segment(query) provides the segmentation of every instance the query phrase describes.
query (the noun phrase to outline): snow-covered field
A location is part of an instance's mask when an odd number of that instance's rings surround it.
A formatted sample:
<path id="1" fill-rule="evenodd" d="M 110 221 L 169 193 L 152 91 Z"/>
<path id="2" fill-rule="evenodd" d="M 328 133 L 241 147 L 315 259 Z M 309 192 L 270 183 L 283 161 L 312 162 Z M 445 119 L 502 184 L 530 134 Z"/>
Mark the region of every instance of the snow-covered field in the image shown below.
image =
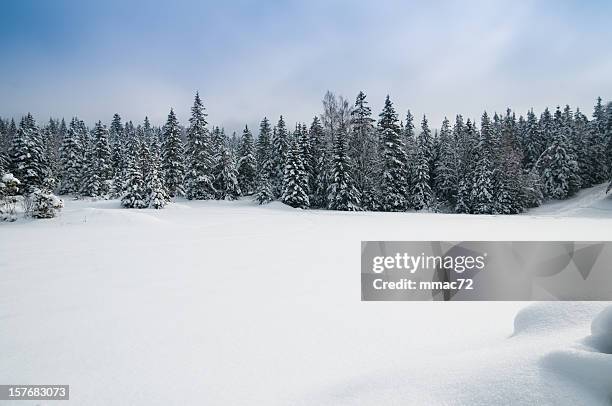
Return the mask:
<path id="1" fill-rule="evenodd" d="M 597 186 L 566 202 L 552 203 L 521 216 L 476 216 L 412 213 L 348 213 L 294 210 L 276 203 L 262 207 L 245 200 L 236 202 L 178 202 L 161 211 L 120 209 L 118 201 L 67 201 L 61 216 L 50 220 L 23 220 L 0 226 L 0 383 L 29 384 L 70 384 L 70 402 L 17 402 L 13 404 L 134 405 L 387 405 L 504 405 L 508 404 L 569 405 L 609 404 L 612 391 L 612 347 L 612 314 L 600 315 L 591 338 L 591 322 L 608 303 L 458 303 L 360 302 L 360 240 L 612 240 L 612 202 L 604 197 L 605 186 Z"/>

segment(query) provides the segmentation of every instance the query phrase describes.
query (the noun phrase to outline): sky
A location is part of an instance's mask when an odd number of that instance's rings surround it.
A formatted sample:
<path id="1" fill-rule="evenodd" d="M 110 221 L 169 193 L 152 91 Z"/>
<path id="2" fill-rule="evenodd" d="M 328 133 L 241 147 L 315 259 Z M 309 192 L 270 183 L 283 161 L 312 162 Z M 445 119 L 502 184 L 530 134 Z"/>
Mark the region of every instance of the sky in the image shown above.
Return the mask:
<path id="1" fill-rule="evenodd" d="M 468 1 L 336 1 L 332 0 L 286 1 L 267 0 L 203 1 L 120 1 L 88 2 L 72 0 L 36 1 L 37 0 L 3 1 L 0 28 L 0 116 L 17 118 L 29 111 L 41 122 L 53 117 L 80 117 L 90 124 L 98 120 L 109 123 L 114 113 L 138 123 L 148 116 L 154 124 L 163 124 L 171 107 L 175 109 L 182 124 L 186 124 L 195 91 L 200 91 L 212 125 L 224 126 L 229 132 L 257 124 L 265 115 L 275 122 L 281 113 L 289 124 L 308 121 L 321 112 L 321 99 L 328 89 L 351 100 L 363 89 L 376 117 L 388 93 L 401 117 L 409 108 L 418 118 L 426 113 L 433 127 L 438 127 L 444 116 L 453 117 L 458 113 L 478 119 L 484 110 L 500 112 L 511 106 L 518 113 L 569 104 L 591 114 L 596 97 L 612 100 L 612 1 Z"/>

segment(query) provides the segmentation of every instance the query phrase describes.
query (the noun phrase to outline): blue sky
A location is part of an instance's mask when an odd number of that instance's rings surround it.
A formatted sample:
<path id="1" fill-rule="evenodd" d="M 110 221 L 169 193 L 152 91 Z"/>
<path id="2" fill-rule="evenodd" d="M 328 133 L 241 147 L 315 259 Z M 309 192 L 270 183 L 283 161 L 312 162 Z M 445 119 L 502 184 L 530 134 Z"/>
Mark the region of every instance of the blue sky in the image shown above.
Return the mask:
<path id="1" fill-rule="evenodd" d="M 358 91 L 364 90 L 376 115 L 388 92 L 402 115 L 409 108 L 418 115 L 426 113 L 436 128 L 445 115 L 479 117 L 483 110 L 502 111 L 509 105 L 520 112 L 568 103 L 590 113 L 596 96 L 612 100 L 612 1 L 542 1 L 323 1 L 122 1 L 88 2 L 67 0 L 43 1 L 4 1 L 0 26 L 0 116 L 17 116 L 31 110 L 40 121 L 52 116 L 79 116 L 90 123 L 98 119 L 108 122 L 115 111 L 136 122 L 147 116 L 160 125 L 172 106 L 185 124 L 195 90 L 201 91 L 211 123 L 235 130 L 247 123 L 255 126 L 264 115 L 275 119 L 283 113 L 289 122 L 308 121 L 321 110 L 321 98 L 328 88 L 353 100 Z"/>

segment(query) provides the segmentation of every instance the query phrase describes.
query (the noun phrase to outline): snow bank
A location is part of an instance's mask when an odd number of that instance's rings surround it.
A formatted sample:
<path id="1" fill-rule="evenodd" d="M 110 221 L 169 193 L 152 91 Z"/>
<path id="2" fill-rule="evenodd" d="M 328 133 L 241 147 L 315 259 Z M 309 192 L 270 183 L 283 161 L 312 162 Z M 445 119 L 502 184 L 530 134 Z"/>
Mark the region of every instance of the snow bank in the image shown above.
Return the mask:
<path id="1" fill-rule="evenodd" d="M 389 404 L 412 405 L 598 405 L 607 403 L 604 377 L 594 388 L 570 373 L 606 372 L 609 356 L 587 344 L 592 321 L 606 305 L 595 303 L 564 303 L 536 304 L 518 312 L 528 304 L 507 302 L 423 303 L 360 301 L 360 240 L 391 240 L 524 239 L 528 230 L 530 239 L 606 240 L 611 238 L 611 219 L 450 215 L 414 213 L 340 213 L 261 206 L 248 201 L 226 202 L 180 202 L 164 210 L 120 210 L 118 201 L 66 201 L 61 215 L 47 221 L 23 221 L 0 226 L 0 382 L 71 384 L 71 400 L 65 404 L 96 406 L 120 404 L 133 405 L 380 405 Z"/>

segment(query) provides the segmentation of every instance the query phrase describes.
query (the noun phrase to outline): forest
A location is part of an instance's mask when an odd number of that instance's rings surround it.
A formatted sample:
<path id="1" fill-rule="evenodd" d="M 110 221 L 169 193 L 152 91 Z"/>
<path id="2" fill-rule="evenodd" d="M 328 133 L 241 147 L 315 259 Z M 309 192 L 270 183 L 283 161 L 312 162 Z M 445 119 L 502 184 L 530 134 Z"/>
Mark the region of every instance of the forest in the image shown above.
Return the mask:
<path id="1" fill-rule="evenodd" d="M 282 115 L 275 124 L 263 117 L 255 136 L 247 125 L 240 135 L 228 136 L 223 128 L 209 125 L 205 106 L 199 94 L 195 95 L 188 124 L 182 126 L 171 108 L 164 126 L 153 126 L 146 116 L 142 123 L 124 122 L 118 113 L 107 126 L 100 120 L 90 128 L 76 116 L 69 120 L 53 118 L 41 126 L 30 113 L 22 117 L 17 125 L 14 119 L 0 119 L 0 220 L 15 220 L 18 205 L 23 205 L 25 215 L 40 218 L 53 217 L 62 206 L 61 195 L 77 198 L 120 199 L 123 208 L 161 208 L 179 196 L 192 200 L 233 200 L 247 195 L 261 204 L 277 200 L 295 208 L 352 211 L 419 211 L 479 214 L 516 214 L 550 199 L 566 199 L 580 190 L 609 180 L 612 166 L 612 102 L 605 104 L 598 97 L 590 119 L 578 109 L 573 110 L 569 105 L 537 113 L 531 110 L 520 116 L 509 108 L 503 113 L 483 113 L 478 121 L 458 115 L 452 121 L 445 118 L 438 129 L 432 130 L 426 116 L 417 119 L 408 111 L 401 118 L 388 95 L 377 119 L 373 115 L 365 94 L 360 91 L 353 103 L 328 91 L 323 99 L 323 111 L 308 124 L 299 122 L 289 127 Z"/>

